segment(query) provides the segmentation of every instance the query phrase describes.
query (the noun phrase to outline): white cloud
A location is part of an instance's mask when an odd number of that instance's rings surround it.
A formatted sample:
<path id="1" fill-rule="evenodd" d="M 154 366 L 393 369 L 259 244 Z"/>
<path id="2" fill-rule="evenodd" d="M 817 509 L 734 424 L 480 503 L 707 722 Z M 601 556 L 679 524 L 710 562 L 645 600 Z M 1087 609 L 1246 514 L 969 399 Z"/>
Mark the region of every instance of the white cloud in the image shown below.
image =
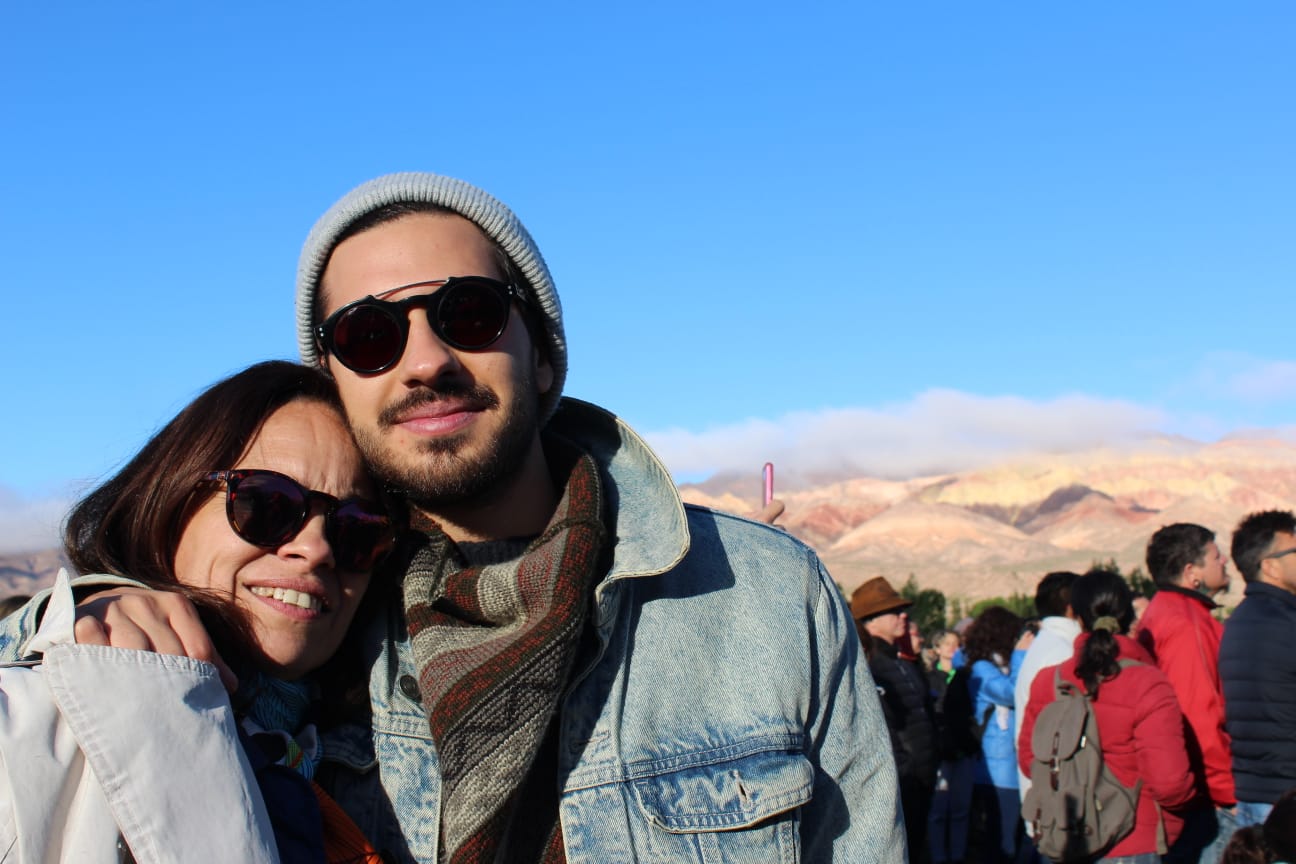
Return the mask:
<path id="1" fill-rule="evenodd" d="M 7 554 L 40 551 L 61 546 L 60 531 L 61 523 L 71 504 L 71 499 L 62 497 L 25 498 L 4 487 L 0 487 L 0 554 Z"/>
<path id="2" fill-rule="evenodd" d="M 1234 400 L 1243 403 L 1265 403 L 1296 398 L 1296 362 L 1288 360 L 1271 360 L 1240 352 L 1215 351 L 1205 355 L 1189 386 L 1200 388 L 1203 394 L 1218 399 Z"/>
<path id="3" fill-rule="evenodd" d="M 1131 402 L 1075 395 L 1038 402 L 1011 396 L 988 397 L 940 389 L 927 391 L 904 403 L 876 408 L 850 408 L 788 414 L 775 420 L 755 419 L 698 432 L 675 429 L 645 435 L 676 477 L 701 477 L 724 472 L 755 472 L 767 459 L 796 473 L 853 471 L 874 476 L 901 477 L 974 468 L 1007 458 L 1038 453 L 1069 452 L 1095 447 L 1133 445 L 1165 425 L 1163 413 Z"/>
<path id="4" fill-rule="evenodd" d="M 1229 390 L 1242 400 L 1260 402 L 1278 399 L 1289 399 L 1296 395 L 1296 362 L 1286 361 L 1275 361 L 1271 362 L 1261 362 L 1232 376 L 1228 381 Z"/>

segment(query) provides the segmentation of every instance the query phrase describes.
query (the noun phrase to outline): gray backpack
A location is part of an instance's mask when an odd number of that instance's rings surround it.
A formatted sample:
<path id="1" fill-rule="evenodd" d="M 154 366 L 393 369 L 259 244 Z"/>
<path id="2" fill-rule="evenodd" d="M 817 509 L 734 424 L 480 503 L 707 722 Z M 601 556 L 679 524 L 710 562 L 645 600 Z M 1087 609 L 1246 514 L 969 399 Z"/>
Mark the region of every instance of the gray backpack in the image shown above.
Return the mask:
<path id="1" fill-rule="evenodd" d="M 1142 780 L 1132 789 L 1121 784 L 1104 763 L 1096 721 L 1087 692 L 1060 677 L 1060 667 L 1054 670 L 1055 699 L 1039 712 L 1031 738 L 1033 758 L 1030 768 L 1031 786 L 1023 800 L 1022 815 L 1041 854 L 1055 862 L 1084 862 L 1096 860 L 1133 830 Z M 1136 661 L 1122 659 L 1119 666 L 1137 665 Z"/>

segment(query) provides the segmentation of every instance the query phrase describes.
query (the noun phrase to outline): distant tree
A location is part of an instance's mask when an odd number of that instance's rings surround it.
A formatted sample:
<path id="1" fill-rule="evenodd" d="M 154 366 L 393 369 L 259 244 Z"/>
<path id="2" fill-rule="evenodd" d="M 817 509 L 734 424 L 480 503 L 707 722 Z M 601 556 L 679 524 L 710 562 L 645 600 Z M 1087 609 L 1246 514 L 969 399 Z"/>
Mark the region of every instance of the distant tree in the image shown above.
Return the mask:
<path id="1" fill-rule="evenodd" d="M 908 609 L 910 621 L 918 624 L 920 631 L 927 636 L 946 626 L 946 598 L 940 591 L 933 589 L 921 589 L 911 573 L 899 592 L 902 597 L 913 601 L 913 605 Z"/>
<path id="2" fill-rule="evenodd" d="M 1002 606 L 1007 608 L 1015 614 L 1024 619 L 1033 618 L 1038 614 L 1035 608 L 1033 596 L 1029 596 L 1020 592 L 1014 592 L 1009 598 L 995 597 L 977 601 L 972 607 L 970 611 L 971 616 L 975 618 L 983 611 L 992 606 Z"/>
<path id="3" fill-rule="evenodd" d="M 1141 567 L 1136 566 L 1127 573 L 1121 570 L 1114 558 L 1110 558 L 1106 561 L 1093 561 L 1090 569 L 1113 573 L 1120 575 L 1126 580 L 1134 594 L 1150 598 L 1155 594 L 1157 589 L 1155 583 L 1142 571 Z"/>

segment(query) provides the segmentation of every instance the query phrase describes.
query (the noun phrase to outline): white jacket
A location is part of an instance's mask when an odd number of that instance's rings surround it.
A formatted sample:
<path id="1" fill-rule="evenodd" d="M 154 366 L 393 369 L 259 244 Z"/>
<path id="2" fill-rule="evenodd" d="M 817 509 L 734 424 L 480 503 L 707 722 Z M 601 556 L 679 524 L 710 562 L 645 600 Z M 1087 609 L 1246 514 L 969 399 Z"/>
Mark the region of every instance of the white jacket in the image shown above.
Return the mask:
<path id="1" fill-rule="evenodd" d="M 279 862 L 265 805 L 239 741 L 230 703 L 213 665 L 172 655 L 75 644 L 73 633 L 75 610 L 66 572 L 60 572 L 41 627 L 24 652 L 44 654 L 42 663 L 0 665 L 0 864 L 48 864 L 62 862 L 117 864 L 126 859 L 117 842 L 123 839 L 138 864 L 169 862 Z"/>

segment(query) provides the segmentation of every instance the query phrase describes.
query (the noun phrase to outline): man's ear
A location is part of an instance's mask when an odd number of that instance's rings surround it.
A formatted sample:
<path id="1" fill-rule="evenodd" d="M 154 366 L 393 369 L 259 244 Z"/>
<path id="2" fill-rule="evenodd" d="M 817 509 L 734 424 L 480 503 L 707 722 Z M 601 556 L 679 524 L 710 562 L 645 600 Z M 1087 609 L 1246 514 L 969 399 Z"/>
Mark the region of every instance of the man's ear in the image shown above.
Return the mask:
<path id="1" fill-rule="evenodd" d="M 552 387 L 554 379 L 554 372 L 546 354 L 539 346 L 533 345 L 533 359 L 537 394 L 547 394 Z"/>

